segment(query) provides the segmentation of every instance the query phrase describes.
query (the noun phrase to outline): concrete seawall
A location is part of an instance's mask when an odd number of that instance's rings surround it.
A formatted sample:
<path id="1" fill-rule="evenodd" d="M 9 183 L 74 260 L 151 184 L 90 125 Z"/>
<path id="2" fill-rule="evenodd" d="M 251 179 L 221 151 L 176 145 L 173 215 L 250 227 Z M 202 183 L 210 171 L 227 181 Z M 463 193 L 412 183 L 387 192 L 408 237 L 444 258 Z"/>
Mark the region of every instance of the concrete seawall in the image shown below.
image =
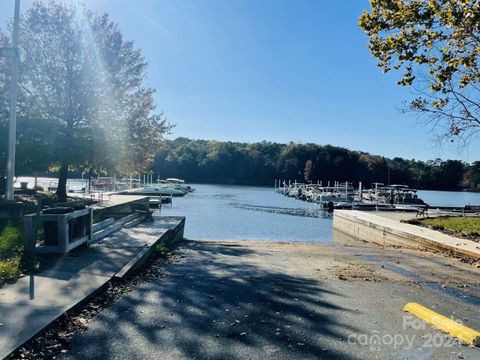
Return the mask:
<path id="1" fill-rule="evenodd" d="M 480 244 L 470 240 L 457 238 L 432 230 L 414 225 L 402 223 L 398 220 L 390 219 L 377 215 L 373 212 L 367 212 L 344 210 L 336 210 L 334 214 L 333 225 L 335 229 L 355 238 L 364 241 L 378 244 L 382 246 L 400 246 L 415 249 L 443 251 L 451 252 L 456 255 L 465 256 L 476 259 L 480 259 Z"/>

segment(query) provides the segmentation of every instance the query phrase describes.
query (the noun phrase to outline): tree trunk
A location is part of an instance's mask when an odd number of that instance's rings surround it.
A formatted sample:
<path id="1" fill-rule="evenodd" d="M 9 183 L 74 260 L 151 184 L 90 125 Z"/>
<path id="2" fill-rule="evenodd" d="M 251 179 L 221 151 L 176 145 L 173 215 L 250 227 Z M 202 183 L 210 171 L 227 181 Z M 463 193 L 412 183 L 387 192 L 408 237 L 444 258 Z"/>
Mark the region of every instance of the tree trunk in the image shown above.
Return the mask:
<path id="1" fill-rule="evenodd" d="M 59 174 L 58 184 L 56 194 L 59 202 L 66 202 L 67 200 L 67 193 L 66 188 L 68 176 L 68 165 L 66 162 L 62 162 L 60 167 Z"/>

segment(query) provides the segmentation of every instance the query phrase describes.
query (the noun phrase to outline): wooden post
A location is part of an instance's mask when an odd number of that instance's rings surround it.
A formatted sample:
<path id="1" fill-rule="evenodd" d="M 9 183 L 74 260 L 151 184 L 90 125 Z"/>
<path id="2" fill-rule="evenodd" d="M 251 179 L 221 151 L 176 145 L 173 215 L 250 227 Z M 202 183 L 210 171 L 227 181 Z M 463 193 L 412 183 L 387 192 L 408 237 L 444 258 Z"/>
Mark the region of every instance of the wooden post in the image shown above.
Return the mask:
<path id="1" fill-rule="evenodd" d="M 34 262 L 35 251 L 36 241 L 36 228 L 34 225 L 34 221 L 36 221 L 35 216 L 36 215 L 24 216 L 24 230 L 23 234 L 24 248 L 24 257 L 26 264 L 28 270 L 33 270 Z"/>
<path id="2" fill-rule="evenodd" d="M 90 241 L 92 240 L 93 230 L 92 232 L 93 220 L 93 208 L 89 208 L 89 219 L 90 219 L 88 227 L 88 240 Z"/>
<path id="3" fill-rule="evenodd" d="M 58 216 L 58 245 L 57 243 L 58 248 L 61 253 L 65 253 L 68 251 L 69 237 L 69 223 L 68 218 L 69 218 L 68 214 L 66 215 Z"/>

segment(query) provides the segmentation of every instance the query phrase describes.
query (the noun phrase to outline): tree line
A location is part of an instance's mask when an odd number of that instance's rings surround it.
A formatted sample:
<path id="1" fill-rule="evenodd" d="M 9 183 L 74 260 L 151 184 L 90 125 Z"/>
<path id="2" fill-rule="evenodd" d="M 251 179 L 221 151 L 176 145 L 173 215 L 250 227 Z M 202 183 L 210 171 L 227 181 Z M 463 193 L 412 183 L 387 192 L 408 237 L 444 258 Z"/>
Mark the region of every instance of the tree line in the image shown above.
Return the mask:
<path id="1" fill-rule="evenodd" d="M 195 182 L 273 186 L 275 179 L 295 180 L 299 182 L 336 181 L 363 182 L 365 187 L 374 182 L 382 182 L 386 184 L 405 184 L 422 189 L 454 190 L 465 189 L 480 189 L 480 161 L 470 164 L 457 160 L 443 160 L 439 159 L 427 161 L 409 160 L 397 157 L 392 159 L 367 153 L 329 145 L 320 145 L 311 143 L 301 144 L 294 143 L 282 144 L 271 142 L 246 143 L 236 142 L 224 142 L 179 138 L 163 141 L 157 154 L 151 170 L 162 177 L 179 177 L 191 182 Z"/>

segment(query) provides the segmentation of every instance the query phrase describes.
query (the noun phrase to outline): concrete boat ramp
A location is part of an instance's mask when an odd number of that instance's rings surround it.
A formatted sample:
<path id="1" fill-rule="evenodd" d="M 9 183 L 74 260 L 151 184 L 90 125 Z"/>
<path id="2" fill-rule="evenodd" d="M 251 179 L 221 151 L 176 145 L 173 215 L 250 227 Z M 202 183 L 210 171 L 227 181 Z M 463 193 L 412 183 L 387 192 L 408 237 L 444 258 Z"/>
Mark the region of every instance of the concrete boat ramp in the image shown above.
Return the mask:
<path id="1" fill-rule="evenodd" d="M 123 277 L 142 263 L 157 244 L 170 245 L 183 239 L 185 217 L 155 217 L 155 221 L 142 223 L 132 228 L 124 228 L 88 246 L 81 246 L 62 256 L 54 255 L 42 257 L 42 271 L 37 274 L 21 278 L 14 284 L 7 285 L 0 289 L 0 359 L 4 358 L 67 311 L 80 304 L 115 277 Z M 104 204 L 98 208 L 122 205 L 125 201 L 117 198 L 110 200 L 110 204 Z"/>
<path id="2" fill-rule="evenodd" d="M 376 212 L 368 212 L 344 210 L 336 210 L 334 216 L 333 225 L 335 229 L 361 240 L 378 244 L 384 246 L 401 246 L 413 249 L 430 250 L 448 252 L 458 256 L 480 260 L 480 243 L 447 235 L 439 232 L 418 226 L 399 222 L 400 217 L 396 218 L 389 216 L 383 216 Z"/>

